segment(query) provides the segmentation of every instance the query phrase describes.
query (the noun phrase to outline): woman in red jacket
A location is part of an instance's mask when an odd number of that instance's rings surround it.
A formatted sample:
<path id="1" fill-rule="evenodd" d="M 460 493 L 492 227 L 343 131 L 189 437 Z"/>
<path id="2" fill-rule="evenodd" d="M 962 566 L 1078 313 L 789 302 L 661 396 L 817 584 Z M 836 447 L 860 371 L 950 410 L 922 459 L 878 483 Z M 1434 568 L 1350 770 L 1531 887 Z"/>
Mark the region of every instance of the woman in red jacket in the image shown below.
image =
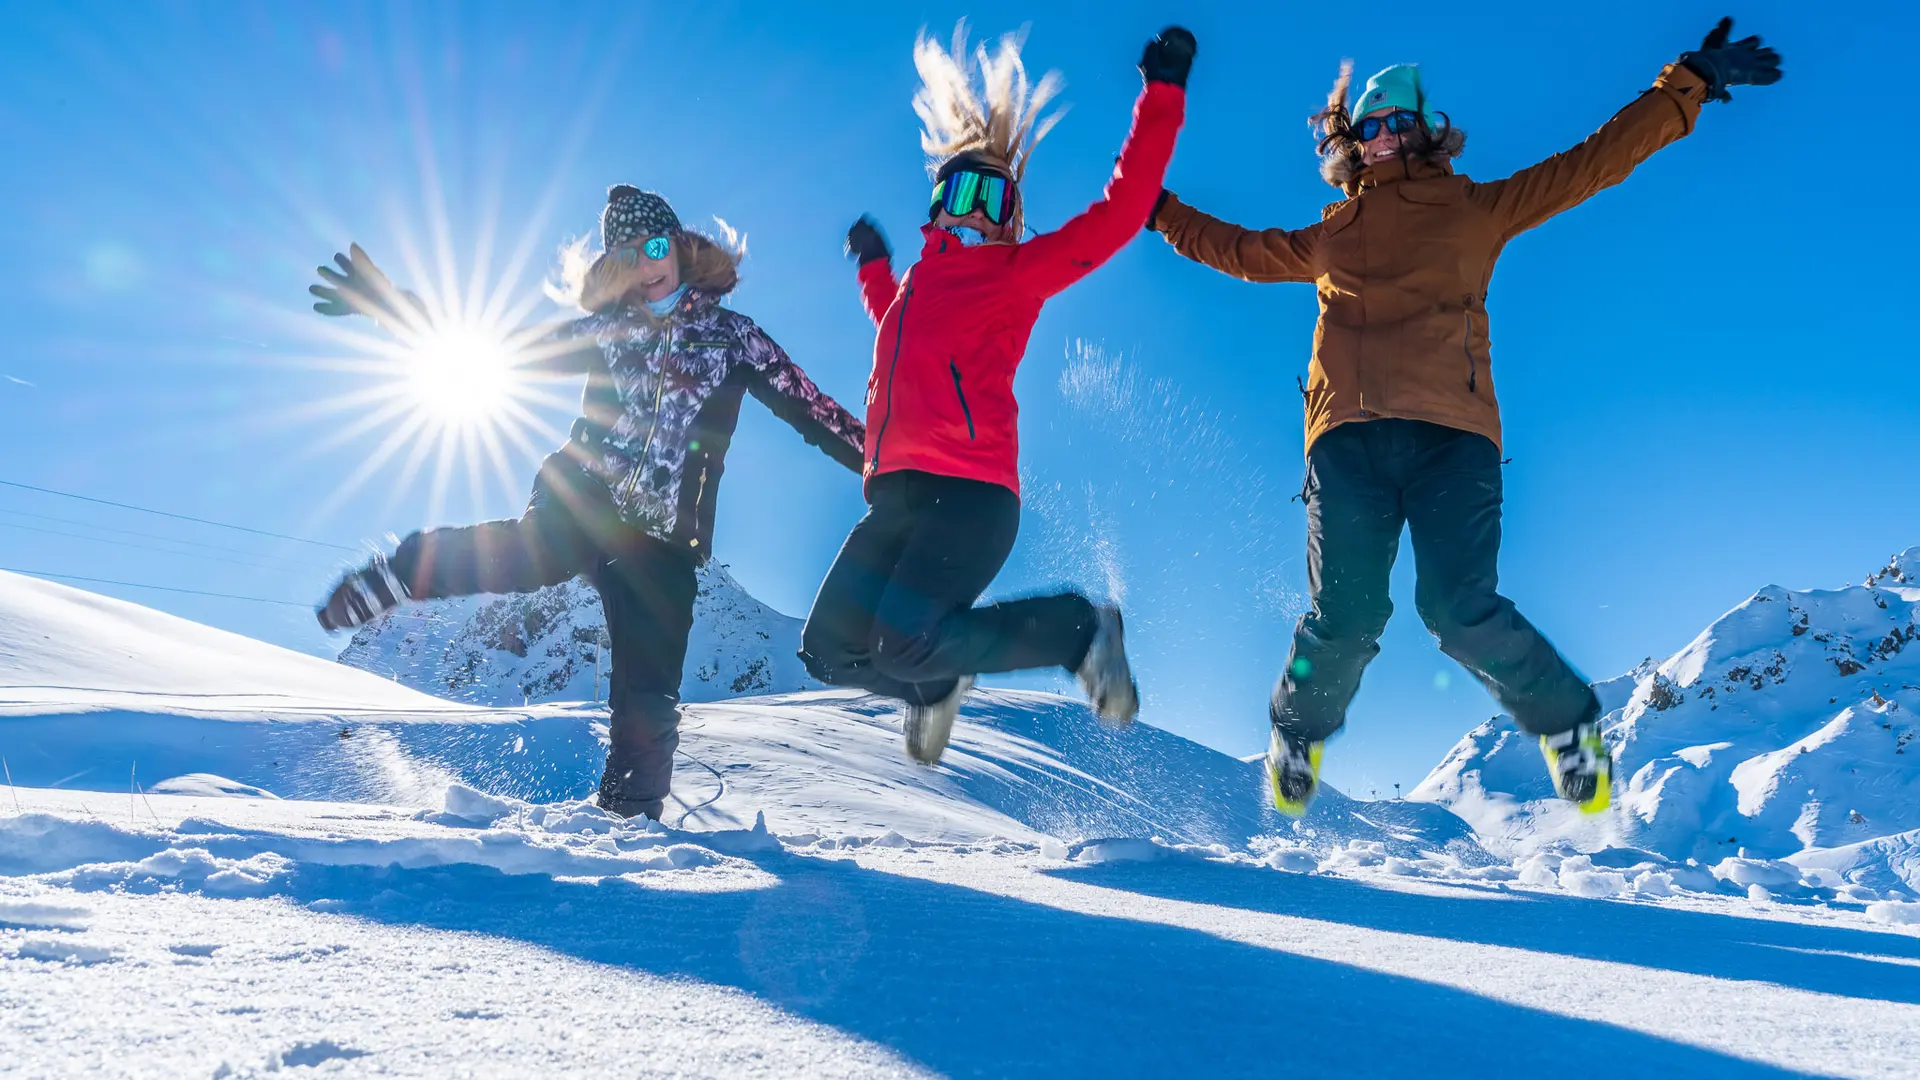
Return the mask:
<path id="1" fill-rule="evenodd" d="M 1012 381 L 1044 302 L 1110 258 L 1148 223 L 1184 114 L 1185 84 L 1196 46 L 1189 31 L 1171 26 L 1147 44 L 1139 66 L 1146 85 L 1135 107 L 1134 124 L 1103 198 L 1058 230 L 1021 243 L 1020 181 L 1032 150 L 1056 117 L 1038 118 L 1058 84 L 1052 73 L 1030 88 L 1014 36 L 1003 38 L 995 55 L 978 50 L 987 101 L 975 96 L 962 30 L 950 51 L 923 36 L 916 44 L 916 63 L 924 84 L 914 101 L 936 180 L 919 260 L 896 282 L 889 247 L 866 216 L 848 232 L 847 251 L 858 260 L 862 299 L 879 330 L 869 387 L 864 469 L 869 511 L 855 527 L 822 585 L 803 634 L 803 656 L 816 678 L 905 700 L 907 750 L 918 762 L 937 763 L 964 696 L 978 674 L 1058 666 L 1077 674 L 1102 720 L 1123 727 L 1137 713 L 1137 694 L 1125 655 L 1120 612 L 1072 593 L 974 607 L 1011 552 L 1019 522 L 1018 429 Z"/>

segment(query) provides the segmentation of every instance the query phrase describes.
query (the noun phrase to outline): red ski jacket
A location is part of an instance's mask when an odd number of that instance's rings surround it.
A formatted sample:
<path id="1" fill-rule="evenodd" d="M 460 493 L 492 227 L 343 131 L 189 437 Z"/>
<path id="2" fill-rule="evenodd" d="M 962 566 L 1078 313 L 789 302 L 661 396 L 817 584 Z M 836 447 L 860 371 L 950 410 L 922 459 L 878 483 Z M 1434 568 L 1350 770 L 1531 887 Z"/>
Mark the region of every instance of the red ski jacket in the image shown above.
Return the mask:
<path id="1" fill-rule="evenodd" d="M 966 246 L 946 231 L 926 225 L 920 260 L 896 283 L 887 259 L 876 259 L 859 269 L 863 301 L 878 330 L 868 390 L 864 474 L 867 479 L 888 472 L 912 470 L 995 483 L 1019 493 L 1017 408 L 1012 381 L 1044 302 L 1102 264 L 1144 228 L 1153 211 L 1184 115 L 1185 90 L 1165 83 L 1149 83 L 1136 103 L 1132 128 L 1102 199 L 1058 229 L 1023 243 Z"/>

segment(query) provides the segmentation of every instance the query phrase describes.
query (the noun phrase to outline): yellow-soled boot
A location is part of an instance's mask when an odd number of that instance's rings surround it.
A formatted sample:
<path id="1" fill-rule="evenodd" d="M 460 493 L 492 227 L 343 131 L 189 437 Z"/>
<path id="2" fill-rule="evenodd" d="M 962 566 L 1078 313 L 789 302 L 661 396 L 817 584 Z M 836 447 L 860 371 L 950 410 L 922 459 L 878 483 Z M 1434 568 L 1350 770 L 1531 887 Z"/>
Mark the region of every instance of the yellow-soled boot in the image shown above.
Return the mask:
<path id="1" fill-rule="evenodd" d="M 1540 737 L 1540 743 L 1557 795 L 1579 806 L 1583 813 L 1597 813 L 1610 807 L 1612 760 L 1597 721 L 1584 721 L 1566 732 Z"/>
<path id="2" fill-rule="evenodd" d="M 1296 819 L 1304 816 L 1317 789 L 1324 742 L 1305 742 L 1275 726 L 1272 731 L 1266 758 L 1266 771 L 1275 808 L 1283 814 Z"/>

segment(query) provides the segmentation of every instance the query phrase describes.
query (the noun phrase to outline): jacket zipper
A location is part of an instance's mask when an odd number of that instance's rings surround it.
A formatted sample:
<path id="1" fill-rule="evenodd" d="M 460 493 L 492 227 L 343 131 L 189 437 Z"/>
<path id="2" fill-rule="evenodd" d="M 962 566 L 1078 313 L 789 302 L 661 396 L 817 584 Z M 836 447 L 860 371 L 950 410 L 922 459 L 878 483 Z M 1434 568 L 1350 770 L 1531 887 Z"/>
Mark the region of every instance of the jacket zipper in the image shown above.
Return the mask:
<path id="1" fill-rule="evenodd" d="M 891 419 L 894 380 L 902 344 L 905 315 L 913 293 L 913 288 L 909 281 L 904 290 L 901 299 L 899 315 L 896 321 L 896 337 L 895 350 L 890 363 L 888 375 L 886 411 L 875 439 L 874 453 L 870 465 L 873 471 L 877 473 L 881 458 L 881 449 L 886 431 Z"/>
<path id="2" fill-rule="evenodd" d="M 671 353 L 673 328 L 670 322 L 662 344 L 656 379 L 656 396 L 653 405 L 652 422 L 639 459 L 634 465 L 624 489 L 623 497 L 630 501 L 637 486 L 642 472 L 646 467 L 652 441 L 657 431 L 660 407 L 663 400 L 664 386 L 667 379 L 667 360 Z"/>
<path id="3" fill-rule="evenodd" d="M 961 372 L 957 365 L 957 361 L 950 359 L 950 365 L 953 381 L 969 434 L 969 439 L 973 441 L 976 437 L 975 428 L 963 389 Z"/>
<path id="4" fill-rule="evenodd" d="M 1469 308 L 1463 312 L 1465 324 L 1465 334 L 1463 346 L 1468 364 L 1469 376 L 1469 392 L 1477 394 L 1477 364 L 1471 350 L 1471 309 Z"/>
<path id="5" fill-rule="evenodd" d="M 704 491 L 708 475 L 708 466 L 703 465 L 699 477 L 695 503 L 693 505 L 693 516 L 692 529 L 694 533 L 689 542 L 691 547 L 696 548 L 700 546 L 699 532 L 700 524 L 700 507 L 704 497 Z"/>

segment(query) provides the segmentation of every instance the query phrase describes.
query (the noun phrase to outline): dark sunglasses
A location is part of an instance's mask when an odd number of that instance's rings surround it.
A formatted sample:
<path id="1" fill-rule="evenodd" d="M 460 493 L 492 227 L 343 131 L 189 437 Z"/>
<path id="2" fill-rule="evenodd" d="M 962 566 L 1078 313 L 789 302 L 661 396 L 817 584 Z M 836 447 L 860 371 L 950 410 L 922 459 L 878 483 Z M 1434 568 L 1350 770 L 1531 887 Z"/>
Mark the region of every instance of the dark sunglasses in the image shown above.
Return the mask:
<path id="1" fill-rule="evenodd" d="M 615 255 L 620 264 L 629 268 L 637 266 L 639 255 L 642 249 L 649 260 L 658 261 L 666 258 L 670 250 L 670 241 L 665 235 L 648 238 L 642 246 L 625 245 L 615 251 Z"/>
<path id="2" fill-rule="evenodd" d="M 1382 130 L 1398 134 L 1402 134 L 1419 130 L 1422 125 L 1421 118 L 1415 113 L 1404 110 L 1396 110 L 1384 116 L 1369 116 L 1361 119 L 1352 128 L 1361 142 L 1368 142 L 1378 137 Z"/>
<path id="3" fill-rule="evenodd" d="M 951 174 L 937 184 L 932 193 L 932 205 L 956 217 L 964 217 L 977 210 L 983 211 L 988 220 L 995 224 L 1004 224 L 1009 220 L 1013 206 L 1014 186 L 1006 176 L 962 169 Z"/>

